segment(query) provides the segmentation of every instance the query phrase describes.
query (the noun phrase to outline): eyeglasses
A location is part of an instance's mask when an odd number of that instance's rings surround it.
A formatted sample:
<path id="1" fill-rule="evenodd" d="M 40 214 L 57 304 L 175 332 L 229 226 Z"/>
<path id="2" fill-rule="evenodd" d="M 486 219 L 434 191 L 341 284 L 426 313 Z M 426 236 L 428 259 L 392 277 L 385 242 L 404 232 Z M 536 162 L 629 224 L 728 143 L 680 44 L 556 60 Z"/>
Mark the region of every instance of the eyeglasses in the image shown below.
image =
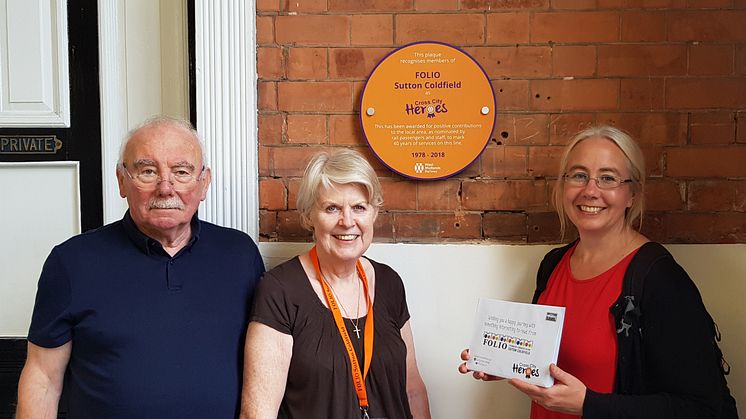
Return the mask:
<path id="1" fill-rule="evenodd" d="M 136 185 L 139 188 L 145 190 L 155 190 L 162 181 L 167 180 L 175 190 L 181 191 L 190 188 L 193 182 L 201 180 L 205 169 L 203 165 L 199 173 L 195 174 L 187 167 L 174 167 L 169 175 L 165 177 L 160 174 L 150 166 L 145 166 L 135 169 L 138 171 L 134 174 L 129 172 L 125 163 L 121 163 L 121 168 Z"/>
<path id="2" fill-rule="evenodd" d="M 588 173 L 582 172 L 574 172 L 569 174 L 565 174 L 562 179 L 571 186 L 584 187 L 593 179 L 599 189 L 614 189 L 619 187 L 623 184 L 633 182 L 633 179 L 625 179 L 609 174 L 603 174 L 597 177 L 590 177 Z"/>

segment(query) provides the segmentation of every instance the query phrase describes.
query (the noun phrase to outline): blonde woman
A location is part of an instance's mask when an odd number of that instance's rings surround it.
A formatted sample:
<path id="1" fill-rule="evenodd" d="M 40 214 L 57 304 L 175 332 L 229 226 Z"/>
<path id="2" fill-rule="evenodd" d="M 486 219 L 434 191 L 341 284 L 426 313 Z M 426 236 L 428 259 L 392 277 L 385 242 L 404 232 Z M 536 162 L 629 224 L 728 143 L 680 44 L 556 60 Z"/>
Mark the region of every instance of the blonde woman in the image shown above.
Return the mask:
<path id="1" fill-rule="evenodd" d="M 643 214 L 645 174 L 643 156 L 639 146 L 625 133 L 608 125 L 586 129 L 576 135 L 568 145 L 562 158 L 554 198 L 563 234 L 569 221 L 577 230 L 579 239 L 568 245 L 549 252 L 540 265 L 533 302 L 567 307 L 558 363 L 549 368 L 556 382 L 552 388 L 543 388 L 514 379 L 509 382 L 532 399 L 531 419 L 588 418 L 737 418 L 736 408 L 721 370 L 721 354 L 714 340 L 715 328 L 696 287 L 687 274 L 661 245 L 651 242 L 634 227 Z M 475 378 L 489 380 L 494 378 L 475 372 Z M 468 372 L 462 363 L 460 372 Z M 469 358 L 465 350 L 461 359 Z"/>
<path id="2" fill-rule="evenodd" d="M 373 240 L 375 220 L 382 202 L 380 185 L 373 169 L 359 153 L 348 150 L 317 154 L 309 163 L 299 190 L 297 206 L 303 222 L 313 233 L 315 245 L 311 250 L 267 272 L 257 291 L 246 341 L 242 418 L 327 418 L 331 419 L 368 418 L 430 418 L 426 389 L 418 371 L 404 288 L 400 277 L 391 268 L 363 256 Z"/>

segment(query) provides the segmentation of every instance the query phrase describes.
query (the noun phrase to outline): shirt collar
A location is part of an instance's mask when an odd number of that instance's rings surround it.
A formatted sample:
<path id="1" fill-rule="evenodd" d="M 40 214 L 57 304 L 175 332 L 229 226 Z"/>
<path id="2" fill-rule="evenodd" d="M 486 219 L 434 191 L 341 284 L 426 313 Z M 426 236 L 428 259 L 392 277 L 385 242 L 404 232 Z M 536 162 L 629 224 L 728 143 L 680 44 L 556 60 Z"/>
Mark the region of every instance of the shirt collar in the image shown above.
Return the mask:
<path id="1" fill-rule="evenodd" d="M 146 235 L 140 231 L 131 216 L 129 210 L 127 210 L 123 218 L 122 223 L 126 234 L 139 250 L 148 255 L 152 254 L 154 250 L 159 250 L 160 252 L 164 252 L 160 243 L 156 240 Z M 186 250 L 191 250 L 192 246 L 196 243 L 199 237 L 201 229 L 201 225 L 197 213 L 195 213 L 190 221 L 191 231 L 191 236 L 188 243 L 179 253 L 180 253 Z"/>

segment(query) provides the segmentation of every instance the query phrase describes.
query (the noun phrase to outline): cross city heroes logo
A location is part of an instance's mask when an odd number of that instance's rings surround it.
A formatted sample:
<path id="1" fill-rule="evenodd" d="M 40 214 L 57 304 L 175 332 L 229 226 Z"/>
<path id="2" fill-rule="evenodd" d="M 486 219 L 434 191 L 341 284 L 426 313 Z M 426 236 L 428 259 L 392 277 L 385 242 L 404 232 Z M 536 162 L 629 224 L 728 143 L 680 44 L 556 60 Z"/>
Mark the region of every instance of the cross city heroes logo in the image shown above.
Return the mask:
<path id="1" fill-rule="evenodd" d="M 533 364 L 517 363 L 513 363 L 512 372 L 516 374 L 523 375 L 526 379 L 530 379 L 533 377 L 537 378 L 540 376 L 538 368 Z"/>
<path id="2" fill-rule="evenodd" d="M 428 118 L 434 118 L 436 114 L 449 112 L 445 102 L 440 99 L 431 99 L 433 100 L 416 101 L 413 103 L 409 103 L 405 104 L 405 111 L 407 115 L 417 115 L 426 114 Z"/>

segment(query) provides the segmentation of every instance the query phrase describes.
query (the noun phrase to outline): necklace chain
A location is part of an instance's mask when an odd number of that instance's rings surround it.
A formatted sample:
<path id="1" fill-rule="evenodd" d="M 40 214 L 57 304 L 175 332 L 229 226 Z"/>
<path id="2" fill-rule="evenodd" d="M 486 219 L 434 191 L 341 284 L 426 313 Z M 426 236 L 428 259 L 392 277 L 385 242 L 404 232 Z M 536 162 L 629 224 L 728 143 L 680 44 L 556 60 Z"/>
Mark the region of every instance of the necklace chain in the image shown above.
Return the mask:
<path id="1" fill-rule="evenodd" d="M 354 327 L 353 331 L 354 331 L 358 339 L 360 338 L 359 320 L 360 312 L 359 310 L 360 306 L 360 280 L 361 279 L 357 278 L 358 289 L 356 294 L 357 300 L 356 314 L 355 319 L 351 318 L 348 311 L 342 303 L 341 300 L 331 284 L 323 276 L 322 278 L 324 281 L 330 288 L 335 297 L 338 301 L 339 305 L 343 310 L 345 314 L 350 321 Z"/>

